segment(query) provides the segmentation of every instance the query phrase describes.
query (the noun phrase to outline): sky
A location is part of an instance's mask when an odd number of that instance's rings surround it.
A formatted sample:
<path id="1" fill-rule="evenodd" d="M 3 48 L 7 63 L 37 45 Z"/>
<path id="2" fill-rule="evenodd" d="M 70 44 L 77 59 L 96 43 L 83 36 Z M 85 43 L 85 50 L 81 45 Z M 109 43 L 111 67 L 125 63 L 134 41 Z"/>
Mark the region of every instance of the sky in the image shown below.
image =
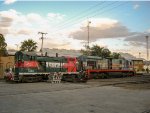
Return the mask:
<path id="1" fill-rule="evenodd" d="M 43 1 L 33 1 L 9 0 L 5 0 L 0 2 L 0 31 L 4 36 L 8 45 L 6 49 L 17 49 L 17 45 L 20 46 L 23 41 L 28 39 L 32 39 L 38 43 L 38 51 L 41 47 L 41 41 L 40 39 L 41 35 L 37 33 L 40 32 L 48 33 L 44 37 L 44 48 L 48 48 L 69 49 L 73 49 L 77 50 L 84 49 L 84 47 L 87 43 L 88 35 L 88 31 L 87 26 L 89 21 L 89 36 L 90 46 L 96 44 L 102 47 L 108 48 L 113 52 L 120 52 L 129 53 L 139 58 L 139 52 L 141 57 L 146 58 L 146 40 L 145 36 L 150 36 L 150 1 L 47 1 L 49 0 Z"/>

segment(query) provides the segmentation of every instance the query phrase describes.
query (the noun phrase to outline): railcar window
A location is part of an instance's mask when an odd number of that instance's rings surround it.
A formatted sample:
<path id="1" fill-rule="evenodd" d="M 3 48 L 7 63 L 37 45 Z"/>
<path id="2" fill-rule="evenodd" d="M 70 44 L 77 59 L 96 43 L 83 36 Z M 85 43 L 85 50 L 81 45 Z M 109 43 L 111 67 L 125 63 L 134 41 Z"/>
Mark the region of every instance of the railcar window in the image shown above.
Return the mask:
<path id="1" fill-rule="evenodd" d="M 122 60 L 120 60 L 119 63 L 122 64 Z"/>
<path id="2" fill-rule="evenodd" d="M 131 65 L 132 65 L 132 62 L 128 63 Z"/>

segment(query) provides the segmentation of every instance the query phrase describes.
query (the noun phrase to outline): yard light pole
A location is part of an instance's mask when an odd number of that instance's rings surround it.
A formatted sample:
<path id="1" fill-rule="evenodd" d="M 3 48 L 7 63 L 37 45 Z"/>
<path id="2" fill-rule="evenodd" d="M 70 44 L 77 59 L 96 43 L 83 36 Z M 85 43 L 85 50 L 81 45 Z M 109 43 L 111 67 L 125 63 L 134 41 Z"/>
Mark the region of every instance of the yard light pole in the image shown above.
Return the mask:
<path id="1" fill-rule="evenodd" d="M 139 51 L 139 58 L 141 58 L 141 53 Z"/>
<path id="2" fill-rule="evenodd" d="M 89 56 L 90 49 L 89 42 L 90 44 L 89 40 L 90 36 L 90 32 L 89 34 L 90 30 L 89 32 L 90 28 L 91 21 L 88 21 L 87 27 L 88 35 L 87 33 L 88 38 L 88 42 L 86 43 L 88 43 L 87 48 L 88 54 Z"/>
<path id="3" fill-rule="evenodd" d="M 43 57 L 43 43 L 44 37 L 43 37 L 45 33 L 45 35 L 48 34 L 43 32 L 39 32 L 37 33 L 42 35 L 40 39 L 42 40 L 41 47 L 41 54 Z"/>
<path id="4" fill-rule="evenodd" d="M 89 42 L 90 44 L 89 40 L 90 36 L 89 38 L 90 33 L 89 35 L 89 30 L 91 22 L 92 21 L 88 21 L 87 29 L 88 31 L 88 48 L 89 46 Z"/>
<path id="5" fill-rule="evenodd" d="M 145 36 L 146 38 L 146 43 L 147 55 L 147 70 L 146 68 L 148 74 L 149 72 L 149 67 L 148 69 L 149 65 L 148 62 L 149 64 L 148 60 L 149 62 L 149 48 L 148 43 L 149 39 L 148 41 L 149 36 Z"/>

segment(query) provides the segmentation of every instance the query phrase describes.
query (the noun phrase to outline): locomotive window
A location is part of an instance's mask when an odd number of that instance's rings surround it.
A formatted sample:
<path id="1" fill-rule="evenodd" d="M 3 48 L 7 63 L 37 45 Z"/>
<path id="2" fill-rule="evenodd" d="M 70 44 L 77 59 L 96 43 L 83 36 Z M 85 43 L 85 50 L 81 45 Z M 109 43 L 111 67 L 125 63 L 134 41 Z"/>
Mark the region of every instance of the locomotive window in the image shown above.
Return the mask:
<path id="1" fill-rule="evenodd" d="M 96 69 L 96 61 L 87 61 L 87 66 L 91 66 L 93 70 L 95 67 Z"/>
<path id="2" fill-rule="evenodd" d="M 23 55 L 19 55 L 19 56 L 18 60 L 22 60 Z"/>
<path id="3" fill-rule="evenodd" d="M 99 63 L 98 65 L 98 69 L 102 68 L 101 67 Z"/>
<path id="4" fill-rule="evenodd" d="M 130 65 L 132 65 L 132 62 L 130 62 Z"/>
<path id="5" fill-rule="evenodd" d="M 119 63 L 122 64 L 122 60 L 120 60 Z"/>
<path id="6" fill-rule="evenodd" d="M 30 60 L 35 60 L 35 58 L 36 57 L 32 56 L 31 55 Z"/>

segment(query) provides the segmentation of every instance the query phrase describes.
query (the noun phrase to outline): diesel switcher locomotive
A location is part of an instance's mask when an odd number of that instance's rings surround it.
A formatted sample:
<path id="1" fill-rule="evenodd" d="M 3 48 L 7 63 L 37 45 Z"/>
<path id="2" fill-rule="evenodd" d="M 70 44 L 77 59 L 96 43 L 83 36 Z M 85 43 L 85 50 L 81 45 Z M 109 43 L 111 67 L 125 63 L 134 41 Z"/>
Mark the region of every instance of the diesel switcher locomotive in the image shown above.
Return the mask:
<path id="1" fill-rule="evenodd" d="M 89 79 L 96 78 L 106 78 L 117 77 L 134 76 L 134 71 L 132 67 L 132 62 L 129 61 L 122 58 L 122 59 L 103 58 L 95 56 L 86 56 L 82 55 L 77 57 L 67 56 L 59 56 L 54 57 L 46 56 L 39 56 L 36 54 L 32 52 L 23 52 L 19 51 L 15 53 L 15 64 L 14 68 L 10 71 L 10 69 L 6 70 L 5 79 L 20 82 L 30 82 L 48 80 L 50 76 L 56 75 L 61 76 L 61 77 L 63 81 L 81 82 L 85 82 Z"/>

